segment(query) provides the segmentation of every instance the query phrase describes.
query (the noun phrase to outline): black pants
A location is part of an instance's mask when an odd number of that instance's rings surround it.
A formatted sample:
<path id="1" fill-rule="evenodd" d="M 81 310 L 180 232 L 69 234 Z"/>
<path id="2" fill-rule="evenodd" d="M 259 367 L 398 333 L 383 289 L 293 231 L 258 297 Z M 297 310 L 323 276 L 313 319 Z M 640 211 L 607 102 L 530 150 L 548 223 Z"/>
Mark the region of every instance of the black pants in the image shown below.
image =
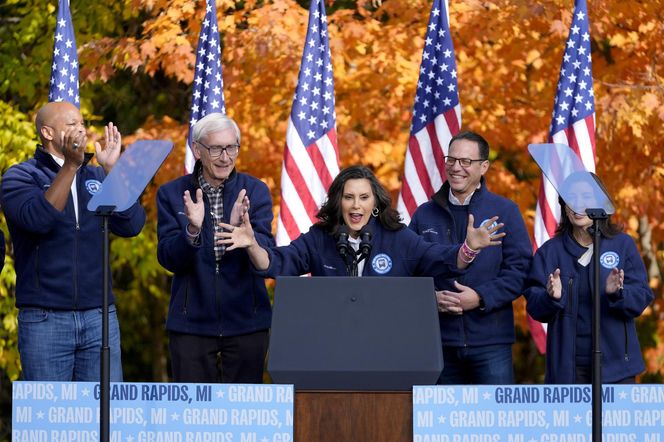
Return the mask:
<path id="1" fill-rule="evenodd" d="M 264 363 L 268 344 L 268 329 L 249 334 L 229 337 L 213 337 L 192 335 L 173 332 L 169 332 L 169 346 L 171 358 L 173 382 L 192 383 L 262 383 Z"/>

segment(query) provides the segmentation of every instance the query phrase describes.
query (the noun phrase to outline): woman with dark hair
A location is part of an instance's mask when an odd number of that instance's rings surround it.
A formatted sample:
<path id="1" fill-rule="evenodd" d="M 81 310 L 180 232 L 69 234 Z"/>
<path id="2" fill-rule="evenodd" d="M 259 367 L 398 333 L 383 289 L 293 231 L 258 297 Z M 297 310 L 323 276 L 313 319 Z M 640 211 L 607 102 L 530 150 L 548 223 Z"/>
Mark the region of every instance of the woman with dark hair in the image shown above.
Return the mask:
<path id="1" fill-rule="evenodd" d="M 247 213 L 241 227 L 222 224 L 225 231 L 217 235 L 228 250 L 245 247 L 254 266 L 266 276 L 273 278 L 279 275 L 298 275 L 310 273 L 315 276 L 348 276 L 347 264 L 338 251 L 339 235 L 347 234 L 351 255 L 357 253 L 362 243 L 361 232 L 371 231 L 371 253 L 357 264 L 357 274 L 364 276 L 430 276 L 457 271 L 469 265 L 480 250 L 491 245 L 498 245 L 505 234 L 496 232 L 504 225 L 496 223 L 497 217 L 490 219 L 487 227 L 474 228 L 473 219 L 470 214 L 466 240 L 463 245 L 451 246 L 426 242 L 421 237 L 401 223 L 398 212 L 392 208 L 389 195 L 370 169 L 362 166 L 352 166 L 341 171 L 330 186 L 327 198 L 317 215 L 319 221 L 287 246 L 266 249 L 261 247 L 255 239 Z"/>
<path id="2" fill-rule="evenodd" d="M 561 220 L 554 237 L 541 246 L 535 255 L 526 285 L 527 312 L 535 319 L 548 324 L 545 383 L 590 383 L 592 371 L 592 313 L 593 269 L 590 264 L 593 252 L 593 239 L 588 230 L 593 221 L 585 214 L 585 208 L 597 208 L 605 197 L 597 194 L 599 189 L 608 195 L 602 182 L 595 174 L 591 175 L 598 187 L 577 173 L 569 176 L 563 184 L 561 191 L 569 205 L 560 197 Z M 610 216 L 597 224 L 601 235 L 600 254 L 600 273 L 601 321 L 602 383 L 634 383 L 636 376 L 645 369 L 634 321 L 655 298 L 648 285 L 645 267 L 633 239 L 622 231 L 622 226 L 613 223 Z"/>

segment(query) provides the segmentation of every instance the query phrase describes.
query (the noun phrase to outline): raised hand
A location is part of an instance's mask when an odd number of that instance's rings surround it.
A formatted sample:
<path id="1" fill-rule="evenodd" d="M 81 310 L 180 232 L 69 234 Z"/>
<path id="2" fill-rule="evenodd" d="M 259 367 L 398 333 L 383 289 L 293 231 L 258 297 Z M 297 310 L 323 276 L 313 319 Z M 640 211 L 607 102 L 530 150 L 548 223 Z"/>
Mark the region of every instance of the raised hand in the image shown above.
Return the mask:
<path id="1" fill-rule="evenodd" d="M 191 197 L 190 193 L 187 189 L 183 194 L 184 206 L 184 211 L 189 223 L 188 229 L 190 234 L 195 235 L 200 232 L 204 218 L 205 210 L 202 191 L 199 187 L 196 191 L 196 201 L 194 202 Z"/>
<path id="2" fill-rule="evenodd" d="M 85 148 L 87 141 L 86 132 L 79 127 L 70 127 L 61 133 L 61 141 L 62 151 L 65 161 L 77 167 L 83 163 L 84 159 Z"/>
<path id="3" fill-rule="evenodd" d="M 97 160 L 102 167 L 103 167 L 107 174 L 109 173 L 116 163 L 120 155 L 121 149 L 121 135 L 117 127 L 111 122 L 104 128 L 104 147 L 99 142 L 95 142 L 95 148 Z"/>
<path id="4" fill-rule="evenodd" d="M 253 229 L 250 222 L 249 213 L 245 212 L 239 225 L 237 226 L 231 224 L 219 223 L 219 225 L 225 230 L 215 234 L 217 244 L 222 244 L 226 246 L 226 250 L 229 251 L 240 248 L 249 248 L 257 245 Z"/>
<path id="5" fill-rule="evenodd" d="M 605 290 L 607 294 L 612 294 L 618 291 L 623 288 L 624 280 L 624 270 L 616 268 L 613 268 L 607 278 L 606 283 Z"/>
<path id="6" fill-rule="evenodd" d="M 507 233 L 496 233 L 505 225 L 502 223 L 496 223 L 498 216 L 491 217 L 484 225 L 474 229 L 474 216 L 469 213 L 466 240 L 466 244 L 475 251 L 481 250 L 489 246 L 495 246 L 501 244 L 500 238 L 504 237 Z"/>
<path id="7" fill-rule="evenodd" d="M 246 196 L 246 190 L 242 189 L 239 193 L 231 211 L 230 218 L 230 224 L 234 226 L 239 226 L 242 222 L 244 214 L 248 212 L 250 206 L 250 202 L 248 196 Z"/>
<path id="8" fill-rule="evenodd" d="M 546 285 L 547 294 L 552 298 L 556 300 L 560 299 L 562 295 L 562 285 L 560 277 L 560 270 L 558 267 L 553 273 L 549 274 L 548 279 Z"/>

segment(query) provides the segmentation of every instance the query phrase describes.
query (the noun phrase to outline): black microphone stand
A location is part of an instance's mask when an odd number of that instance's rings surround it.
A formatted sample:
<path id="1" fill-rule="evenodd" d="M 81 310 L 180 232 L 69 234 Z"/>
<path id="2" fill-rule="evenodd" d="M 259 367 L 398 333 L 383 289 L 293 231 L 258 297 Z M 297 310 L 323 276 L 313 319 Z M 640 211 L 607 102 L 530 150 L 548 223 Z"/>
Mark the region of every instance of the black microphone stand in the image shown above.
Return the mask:
<path id="1" fill-rule="evenodd" d="M 357 252 L 357 261 L 356 265 L 363 261 L 367 259 L 371 253 L 372 246 L 371 241 L 372 235 L 367 224 L 360 232 L 360 239 L 361 239 L 358 251 Z"/>
<path id="2" fill-rule="evenodd" d="M 346 271 L 349 276 L 357 276 L 357 264 L 355 252 L 350 245 L 348 239 L 348 234 L 347 229 L 344 225 L 338 234 L 337 247 L 338 251 L 344 261 L 346 267 Z"/>
<path id="3" fill-rule="evenodd" d="M 108 288 L 110 279 L 109 270 L 110 261 L 109 256 L 109 218 L 115 209 L 115 206 L 99 206 L 95 214 L 102 216 L 103 244 L 102 254 L 103 276 L 102 324 L 102 342 L 100 354 L 100 441 L 105 442 L 109 441 L 110 429 L 110 358 L 109 335 L 109 312 L 108 308 L 109 294 Z"/>
<path id="4" fill-rule="evenodd" d="M 592 322 L 593 326 L 592 337 L 592 350 L 593 354 L 592 363 L 592 442 L 602 442 L 602 397 L 600 332 L 601 334 L 600 321 L 601 312 L 600 293 L 600 264 L 599 260 L 600 248 L 600 232 L 598 222 L 604 219 L 608 219 L 608 215 L 604 209 L 586 209 L 586 214 L 593 221 L 593 225 L 589 228 L 589 232 L 593 237 L 593 253 L 592 257 L 594 277 L 593 278 L 593 307 Z"/>

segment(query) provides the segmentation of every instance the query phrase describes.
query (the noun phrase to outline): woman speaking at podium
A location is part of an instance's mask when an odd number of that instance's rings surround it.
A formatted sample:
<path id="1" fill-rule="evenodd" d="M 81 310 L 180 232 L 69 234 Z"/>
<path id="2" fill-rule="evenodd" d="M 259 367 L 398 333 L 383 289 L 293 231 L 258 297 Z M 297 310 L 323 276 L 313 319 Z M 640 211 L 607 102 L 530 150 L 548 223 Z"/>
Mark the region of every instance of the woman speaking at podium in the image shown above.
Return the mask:
<path id="1" fill-rule="evenodd" d="M 377 179 L 371 170 L 363 166 L 351 166 L 341 171 L 333 181 L 329 188 L 326 201 L 317 214 L 318 222 L 288 245 L 269 249 L 262 248 L 255 239 L 247 212 L 240 227 L 223 224 L 224 232 L 217 235 L 219 243 L 226 245 L 227 249 L 246 248 L 253 265 L 266 277 L 308 275 L 316 276 L 348 276 L 354 274 L 364 276 L 431 276 L 454 273 L 467 267 L 483 248 L 500 244 L 505 233 L 497 233 L 503 225 L 496 223 L 498 217 L 493 217 L 481 227 L 475 229 L 473 216 L 469 215 L 467 234 L 464 243 L 459 245 L 448 245 L 429 243 L 400 222 L 399 214 L 391 205 L 389 194 Z"/>

